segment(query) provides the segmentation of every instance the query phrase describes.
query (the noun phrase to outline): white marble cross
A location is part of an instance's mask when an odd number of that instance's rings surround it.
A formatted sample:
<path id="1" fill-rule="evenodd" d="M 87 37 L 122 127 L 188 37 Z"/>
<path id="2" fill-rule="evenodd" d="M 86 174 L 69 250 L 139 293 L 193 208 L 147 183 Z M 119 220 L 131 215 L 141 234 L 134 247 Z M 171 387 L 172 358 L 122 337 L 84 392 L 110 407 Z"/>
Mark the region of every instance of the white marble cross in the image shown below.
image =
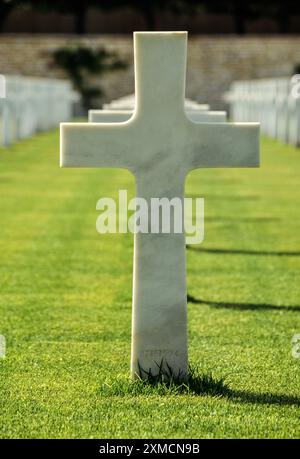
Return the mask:
<path id="1" fill-rule="evenodd" d="M 259 167 L 259 127 L 257 123 L 195 123 L 188 119 L 184 109 L 187 32 L 136 32 L 134 36 L 136 103 L 134 114 L 128 121 L 120 123 L 62 123 L 61 128 L 61 167 L 115 167 L 129 169 L 136 176 L 137 196 L 147 199 L 164 197 L 169 198 L 178 197 L 183 201 L 185 179 L 189 172 L 197 168 L 236 167 Z M 134 255 L 133 318 L 131 368 L 132 378 L 139 374 L 145 378 L 151 369 L 152 374 L 158 373 L 158 364 L 162 363 L 167 372 L 168 365 L 175 374 L 185 378 L 188 371 L 186 277 L 185 256 L 185 235 L 181 233 L 164 234 L 138 233 L 135 237 Z"/>

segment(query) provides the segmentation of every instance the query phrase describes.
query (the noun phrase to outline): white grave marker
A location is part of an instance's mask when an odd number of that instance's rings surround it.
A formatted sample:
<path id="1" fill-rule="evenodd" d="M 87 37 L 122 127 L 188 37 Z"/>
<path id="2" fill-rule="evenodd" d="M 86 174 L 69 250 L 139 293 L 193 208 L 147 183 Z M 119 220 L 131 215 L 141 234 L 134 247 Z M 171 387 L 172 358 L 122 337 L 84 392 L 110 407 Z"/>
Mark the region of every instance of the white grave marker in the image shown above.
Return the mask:
<path id="1" fill-rule="evenodd" d="M 138 196 L 150 202 L 150 198 L 179 198 L 183 201 L 185 180 L 188 173 L 195 168 L 236 167 L 257 167 L 259 163 L 259 125 L 255 123 L 195 123 L 187 118 L 184 108 L 187 32 L 136 32 L 134 38 L 136 93 L 136 108 L 134 114 L 127 122 L 102 124 L 98 123 L 62 123 L 61 128 L 61 167 L 113 167 L 129 169 L 135 176 Z M 171 232 L 171 234 L 157 233 L 135 233 L 134 262 L 133 317 L 131 369 L 132 377 L 139 375 L 146 377 L 150 369 L 154 376 L 158 371 L 158 364 L 163 363 L 164 368 L 171 367 L 174 374 L 185 378 L 188 371 L 186 277 L 185 256 L 185 234 Z"/>
<path id="2" fill-rule="evenodd" d="M 135 96 L 136 95 L 133 94 L 126 96 L 120 98 L 116 100 L 114 100 L 109 103 L 103 104 L 103 109 L 108 110 L 134 110 L 135 108 Z M 210 110 L 210 106 L 207 104 L 200 104 L 197 102 L 193 101 L 189 99 L 185 99 L 184 104 L 186 109 L 189 110 L 199 110 L 206 111 Z"/>
<path id="3" fill-rule="evenodd" d="M 131 110 L 89 110 L 89 121 L 94 123 L 117 122 L 122 122 L 127 121 L 133 116 L 134 112 Z M 206 111 L 190 110 L 186 110 L 186 114 L 188 118 L 195 122 L 226 122 L 226 111 Z"/>

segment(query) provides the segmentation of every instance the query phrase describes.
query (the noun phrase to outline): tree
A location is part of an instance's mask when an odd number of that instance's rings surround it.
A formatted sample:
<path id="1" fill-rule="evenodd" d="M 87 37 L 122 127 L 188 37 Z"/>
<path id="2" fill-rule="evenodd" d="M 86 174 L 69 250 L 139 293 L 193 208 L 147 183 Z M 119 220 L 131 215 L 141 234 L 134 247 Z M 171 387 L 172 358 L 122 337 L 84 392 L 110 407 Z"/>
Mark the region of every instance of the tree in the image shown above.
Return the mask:
<path id="1" fill-rule="evenodd" d="M 73 15 L 75 19 L 75 32 L 78 34 L 84 34 L 86 31 L 86 19 L 89 8 L 92 7 L 105 11 L 116 10 L 127 6 L 131 7 L 141 14 L 145 22 L 145 29 L 151 31 L 156 30 L 157 26 L 157 18 L 160 13 L 168 10 L 177 13 L 181 13 L 187 9 L 191 5 L 195 3 L 199 3 L 199 1 L 183 0 L 74 0 L 70 2 L 63 0 L 25 0 L 22 2 L 32 5 L 32 7 L 41 11 L 57 11 L 63 13 L 68 13 Z"/>
<path id="2" fill-rule="evenodd" d="M 12 10 L 16 7 L 19 2 L 15 0 L 0 0 L 0 32 L 2 32 L 5 21 Z"/>
<path id="3" fill-rule="evenodd" d="M 219 14 L 230 14 L 233 19 L 235 32 L 241 35 L 246 34 L 246 23 L 247 17 L 249 13 L 249 2 L 245 2 L 242 0 L 204 0 L 204 4 L 207 11 L 212 13 Z M 193 2 L 197 4 L 197 1 Z"/>
<path id="4" fill-rule="evenodd" d="M 20 3 L 31 5 L 35 9 L 45 13 L 53 11 L 65 14 L 73 14 L 75 21 L 75 30 L 77 34 L 81 34 L 85 33 L 86 29 L 86 18 L 88 10 L 92 3 L 95 2 L 88 0 L 75 0 L 71 1 L 57 0 L 25 0 Z M 100 3 L 99 1 L 94 3 Z"/>
<path id="5" fill-rule="evenodd" d="M 186 0 L 105 0 L 103 1 L 95 1 L 93 6 L 99 7 L 103 9 L 113 9 L 120 8 L 126 6 L 130 6 L 143 16 L 145 22 L 146 30 L 152 31 L 156 30 L 157 26 L 157 15 L 163 11 L 170 10 L 176 11 L 182 4 L 186 3 Z"/>
<path id="6" fill-rule="evenodd" d="M 116 53 L 102 48 L 96 50 L 83 46 L 72 46 L 56 49 L 53 54 L 53 64 L 63 69 L 68 77 L 72 82 L 74 87 L 81 95 L 83 108 L 87 110 L 94 107 L 94 103 L 99 97 L 103 96 L 103 90 L 99 87 L 91 86 L 88 76 L 93 75 L 100 75 L 108 71 L 120 70 L 127 67 L 127 63 L 119 58 Z"/>
<path id="7" fill-rule="evenodd" d="M 299 1 L 289 0 L 278 0 L 274 1 L 275 5 L 275 12 L 274 17 L 278 25 L 278 29 L 280 33 L 289 33 L 291 24 L 290 25 L 290 20 L 293 15 L 299 15 L 300 11 L 300 5 Z"/>
<path id="8" fill-rule="evenodd" d="M 43 11 L 57 11 L 61 13 L 68 13 L 73 15 L 75 19 L 75 32 L 78 34 L 84 34 L 86 31 L 86 19 L 89 8 L 93 7 L 106 11 L 117 9 L 126 6 L 130 6 L 143 15 L 148 30 L 155 30 L 156 26 L 156 19 L 158 12 L 182 1 L 180 0 L 74 0 L 70 2 L 63 0 L 29 0 L 24 2 L 31 4 L 33 8 Z"/>
<path id="9" fill-rule="evenodd" d="M 244 34 L 246 31 L 246 26 L 248 21 L 252 21 L 261 18 L 268 18 L 273 20 L 277 23 L 279 33 L 289 33 L 290 29 L 290 20 L 293 15 L 300 15 L 300 4 L 299 0 L 251 0 L 247 1 L 239 0 L 204 0 L 207 11 L 224 14 L 228 13 L 232 15 L 234 20 L 236 34 Z M 196 0 L 195 0 L 195 3 L 200 3 Z"/>

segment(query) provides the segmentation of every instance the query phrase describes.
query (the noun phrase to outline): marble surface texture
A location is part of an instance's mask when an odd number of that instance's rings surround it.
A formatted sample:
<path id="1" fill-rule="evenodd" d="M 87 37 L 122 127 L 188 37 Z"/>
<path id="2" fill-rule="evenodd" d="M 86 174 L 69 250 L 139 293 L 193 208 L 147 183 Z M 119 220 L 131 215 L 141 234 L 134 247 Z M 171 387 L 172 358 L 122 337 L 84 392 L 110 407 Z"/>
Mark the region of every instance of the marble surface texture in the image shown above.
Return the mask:
<path id="1" fill-rule="evenodd" d="M 111 123 L 62 123 L 61 128 L 61 167 L 109 167 L 126 168 L 132 172 L 136 181 L 137 196 L 145 198 L 149 202 L 152 197 L 183 198 L 185 180 L 188 173 L 197 168 L 238 167 L 259 167 L 259 125 L 255 123 L 196 123 L 187 117 L 184 104 L 186 64 L 187 32 L 135 32 L 134 37 L 136 95 L 135 111 L 127 121 Z M 147 372 L 158 373 L 158 364 L 169 365 L 175 374 L 185 379 L 188 369 L 187 318 L 185 247 L 185 235 L 181 233 L 161 234 L 139 233 L 135 235 L 134 248 L 133 303 L 131 371 L 133 377 L 139 374 L 147 378 Z"/>

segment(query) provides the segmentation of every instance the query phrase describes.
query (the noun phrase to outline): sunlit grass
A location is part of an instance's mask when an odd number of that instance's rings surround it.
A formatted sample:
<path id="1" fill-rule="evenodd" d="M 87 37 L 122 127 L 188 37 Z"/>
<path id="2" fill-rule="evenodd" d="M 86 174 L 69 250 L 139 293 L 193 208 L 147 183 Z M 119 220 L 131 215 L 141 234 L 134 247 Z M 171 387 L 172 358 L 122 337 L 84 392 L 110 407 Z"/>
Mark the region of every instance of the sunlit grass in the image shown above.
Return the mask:
<path id="1" fill-rule="evenodd" d="M 188 385 L 158 381 L 154 384 L 129 381 L 133 240 L 132 235 L 98 235 L 95 228 L 97 199 L 104 196 L 117 197 L 119 189 L 128 189 L 134 196 L 134 179 L 128 172 L 120 170 L 61 170 L 58 166 L 58 132 L 40 135 L 0 152 L 0 333 L 7 339 L 7 356 L 0 361 L 0 437 L 171 437 L 175 438 L 248 437 L 299 437 L 300 361 L 291 357 L 292 335 L 300 332 L 300 189 L 299 185 L 300 151 L 266 139 L 262 145 L 262 167 L 258 170 L 224 169 L 195 171 L 187 178 L 186 195 L 205 197 L 205 240 L 203 245 L 190 248 L 187 252 L 190 363 L 194 371 Z"/>

